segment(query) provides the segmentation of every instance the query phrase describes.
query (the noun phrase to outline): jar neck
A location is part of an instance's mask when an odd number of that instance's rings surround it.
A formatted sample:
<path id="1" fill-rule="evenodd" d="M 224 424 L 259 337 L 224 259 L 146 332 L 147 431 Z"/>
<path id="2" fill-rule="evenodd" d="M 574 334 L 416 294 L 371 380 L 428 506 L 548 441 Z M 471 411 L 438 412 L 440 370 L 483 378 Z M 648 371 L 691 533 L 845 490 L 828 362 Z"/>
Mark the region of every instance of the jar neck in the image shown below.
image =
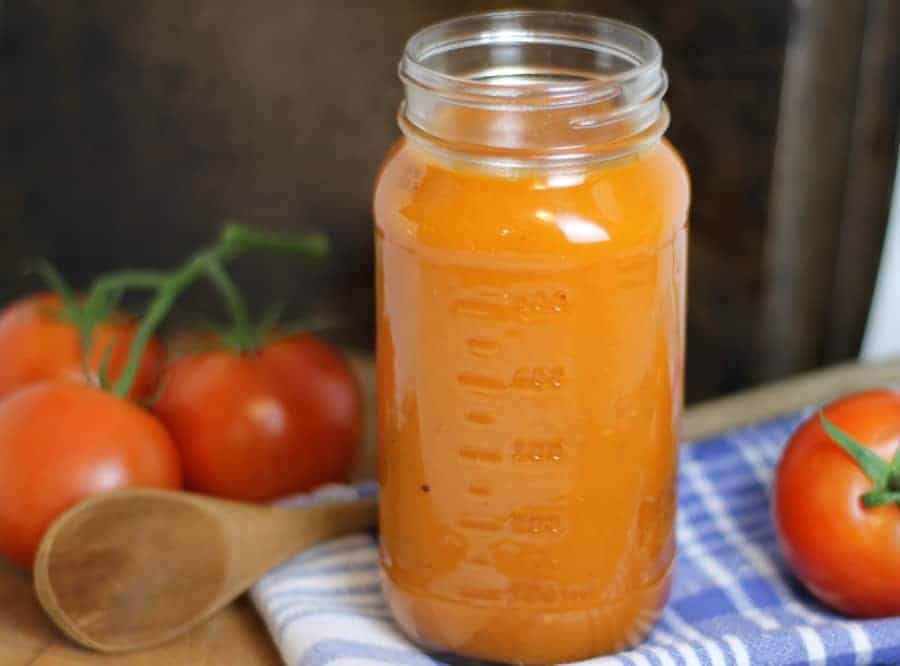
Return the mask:
<path id="1" fill-rule="evenodd" d="M 431 26 L 410 38 L 399 68 L 407 95 L 399 113 L 399 125 L 408 138 L 457 157 L 507 168 L 564 165 L 623 157 L 657 142 L 668 126 L 668 113 L 662 99 L 668 85 L 660 47 L 650 35 L 629 25 L 584 14 L 536 11 L 505 11 L 458 18 Z"/>

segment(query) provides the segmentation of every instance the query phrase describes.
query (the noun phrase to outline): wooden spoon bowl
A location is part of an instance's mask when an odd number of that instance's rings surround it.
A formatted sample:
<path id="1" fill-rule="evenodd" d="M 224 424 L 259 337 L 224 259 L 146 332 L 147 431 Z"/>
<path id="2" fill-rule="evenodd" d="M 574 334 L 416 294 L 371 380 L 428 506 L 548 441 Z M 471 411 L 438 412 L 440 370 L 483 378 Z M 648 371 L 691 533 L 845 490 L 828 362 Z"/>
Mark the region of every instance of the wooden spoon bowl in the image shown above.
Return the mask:
<path id="1" fill-rule="evenodd" d="M 84 646 L 107 652 L 140 649 L 163 643 L 187 631 L 248 589 L 264 573 L 287 558 L 322 540 L 372 527 L 376 517 L 375 500 L 321 504 L 294 509 L 271 508 L 170 491 L 135 489 L 99 495 L 83 502 L 61 516 L 45 534 L 35 560 L 34 581 L 38 599 L 53 621 L 70 637 Z"/>

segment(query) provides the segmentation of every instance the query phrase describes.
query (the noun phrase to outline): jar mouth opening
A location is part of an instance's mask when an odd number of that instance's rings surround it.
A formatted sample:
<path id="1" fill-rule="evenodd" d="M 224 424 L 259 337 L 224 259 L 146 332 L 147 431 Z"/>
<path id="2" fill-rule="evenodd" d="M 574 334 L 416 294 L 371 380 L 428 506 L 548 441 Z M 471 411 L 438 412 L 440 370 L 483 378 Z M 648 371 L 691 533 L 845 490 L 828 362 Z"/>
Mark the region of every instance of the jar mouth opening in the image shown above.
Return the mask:
<path id="1" fill-rule="evenodd" d="M 399 69 L 400 77 L 405 83 L 472 106 L 492 107 L 527 106 L 549 108 L 595 104 L 627 95 L 630 99 L 662 96 L 665 90 L 665 75 L 662 69 L 662 51 L 658 43 L 649 33 L 620 21 L 582 13 L 533 10 L 507 10 L 464 16 L 441 22 L 422 29 L 408 40 Z"/>
<path id="2" fill-rule="evenodd" d="M 404 134 L 429 147 L 473 161 L 516 166 L 529 166 L 613 159 L 656 143 L 669 124 L 662 98 L 668 86 L 660 46 L 650 34 L 622 22 L 589 14 L 533 10 L 510 10 L 464 16 L 429 26 L 410 37 L 398 70 L 407 90 L 398 121 Z"/>

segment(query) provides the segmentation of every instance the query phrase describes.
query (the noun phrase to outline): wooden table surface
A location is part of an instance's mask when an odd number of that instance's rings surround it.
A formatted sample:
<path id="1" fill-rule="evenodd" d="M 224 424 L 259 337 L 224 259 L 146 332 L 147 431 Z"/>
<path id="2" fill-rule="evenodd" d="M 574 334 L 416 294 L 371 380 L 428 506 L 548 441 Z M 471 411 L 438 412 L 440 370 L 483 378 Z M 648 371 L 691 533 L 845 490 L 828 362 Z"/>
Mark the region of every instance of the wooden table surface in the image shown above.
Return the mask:
<path id="1" fill-rule="evenodd" d="M 50 625 L 34 598 L 29 576 L 0 559 L 0 666 L 59 666 L 63 665 L 116 666 L 245 666 L 253 665 L 279 666 L 281 662 L 264 626 L 248 601 L 242 598 L 181 639 L 152 650 L 124 655 L 99 655 L 76 647 Z M 848 364 L 817 371 L 785 381 L 693 406 L 687 410 L 684 427 L 686 439 L 693 440 L 738 426 L 789 412 L 808 404 L 827 400 L 847 392 L 900 380 L 900 360 L 870 365 Z M 369 424 L 374 424 L 374 375 L 371 361 L 358 359 L 357 365 L 369 401 Z M 367 476 L 374 465 L 371 427 L 365 455 L 357 475 Z"/>

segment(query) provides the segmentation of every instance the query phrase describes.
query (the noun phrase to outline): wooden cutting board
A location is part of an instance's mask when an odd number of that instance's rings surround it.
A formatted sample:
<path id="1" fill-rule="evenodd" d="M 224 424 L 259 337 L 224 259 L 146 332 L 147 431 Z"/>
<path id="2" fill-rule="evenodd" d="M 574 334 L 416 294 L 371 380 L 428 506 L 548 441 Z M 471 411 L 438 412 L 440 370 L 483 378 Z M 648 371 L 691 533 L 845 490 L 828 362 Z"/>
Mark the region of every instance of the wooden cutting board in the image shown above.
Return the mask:
<path id="1" fill-rule="evenodd" d="M 121 655 L 102 655 L 79 648 L 57 631 L 45 617 L 33 594 L 29 575 L 0 559 L 0 666 L 63 666 L 83 664 L 93 666 L 174 666 L 178 665 L 205 666 L 280 666 L 282 662 L 262 622 L 248 601 L 243 599 L 233 604 L 196 629 L 172 643 L 145 652 Z"/>
<path id="2" fill-rule="evenodd" d="M 29 576 L 0 558 L 0 666 L 182 666 L 280 666 L 281 662 L 263 624 L 245 597 L 225 609 L 206 623 L 173 643 L 148 651 L 116 656 L 101 655 L 77 648 L 54 628 L 44 616 L 34 597 Z M 900 360 L 867 366 L 848 364 L 814 372 L 772 385 L 699 405 L 687 410 L 684 426 L 686 439 L 696 439 L 737 426 L 796 410 L 802 406 L 828 400 L 847 392 L 900 380 Z M 363 359 L 355 362 L 367 397 L 369 434 L 358 476 L 370 476 L 373 465 L 372 425 L 374 421 L 374 373 L 371 361 Z"/>

